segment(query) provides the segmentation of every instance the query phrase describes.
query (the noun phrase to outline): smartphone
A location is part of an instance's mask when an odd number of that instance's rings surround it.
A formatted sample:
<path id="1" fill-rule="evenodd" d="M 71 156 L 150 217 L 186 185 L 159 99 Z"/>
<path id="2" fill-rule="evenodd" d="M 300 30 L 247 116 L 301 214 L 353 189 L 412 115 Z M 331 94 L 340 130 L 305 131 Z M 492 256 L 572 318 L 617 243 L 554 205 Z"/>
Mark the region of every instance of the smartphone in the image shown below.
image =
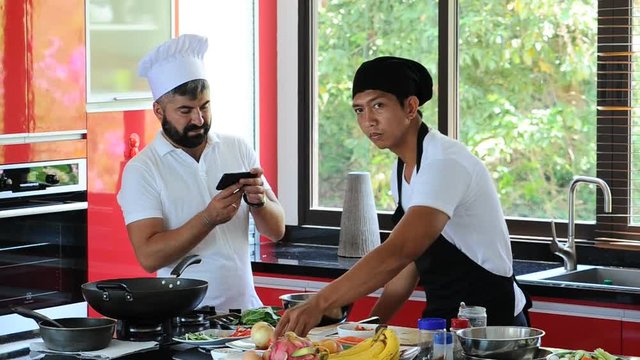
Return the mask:
<path id="1" fill-rule="evenodd" d="M 246 178 L 254 178 L 258 175 L 250 172 L 238 172 L 236 173 L 227 173 L 223 174 L 218 183 L 216 187 L 217 190 L 222 190 L 236 183 L 241 179 Z"/>

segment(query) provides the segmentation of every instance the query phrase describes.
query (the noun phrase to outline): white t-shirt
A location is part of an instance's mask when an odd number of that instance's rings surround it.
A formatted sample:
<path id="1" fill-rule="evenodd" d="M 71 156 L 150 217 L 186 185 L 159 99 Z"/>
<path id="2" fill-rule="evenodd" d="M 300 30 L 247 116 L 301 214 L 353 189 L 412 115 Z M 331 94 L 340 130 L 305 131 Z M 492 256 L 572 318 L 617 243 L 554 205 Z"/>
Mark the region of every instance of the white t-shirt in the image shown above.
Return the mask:
<path id="1" fill-rule="evenodd" d="M 500 203 L 491 177 L 483 163 L 462 144 L 443 135 L 434 129 L 430 129 L 423 142 L 423 151 L 420 170 L 417 174 L 415 167 L 409 185 L 403 177 L 402 186 L 402 206 L 405 212 L 412 206 L 426 206 L 437 209 L 448 215 L 450 219 L 441 233 L 445 238 L 471 259 L 485 269 L 500 276 L 509 277 L 513 274 L 510 238 Z M 525 304 L 525 296 L 514 282 L 515 300 L 514 315 L 520 314 Z M 394 164 L 391 188 L 394 199 L 398 203 L 396 164 Z"/>
<path id="2" fill-rule="evenodd" d="M 209 133 L 206 146 L 198 163 L 183 150 L 172 146 L 159 131 L 152 143 L 127 163 L 122 176 L 122 185 L 117 198 L 122 210 L 126 224 L 146 218 L 162 218 L 167 229 L 174 229 L 182 225 L 203 209 L 219 191 L 214 189 L 223 173 L 246 171 L 259 165 L 255 151 L 241 138 L 230 135 Z M 231 309 L 246 309 L 262 306 L 254 287 L 248 248 L 249 207 L 242 201 L 238 212 L 229 222 L 215 227 L 189 254 L 199 254 L 202 258 L 202 263 L 190 265 L 180 277 L 199 279 L 209 281 L 207 294 L 201 305 L 214 305 L 219 312 Z M 157 271 L 157 277 L 168 277 L 175 263 Z M 265 189 L 271 188 L 263 177 Z"/>

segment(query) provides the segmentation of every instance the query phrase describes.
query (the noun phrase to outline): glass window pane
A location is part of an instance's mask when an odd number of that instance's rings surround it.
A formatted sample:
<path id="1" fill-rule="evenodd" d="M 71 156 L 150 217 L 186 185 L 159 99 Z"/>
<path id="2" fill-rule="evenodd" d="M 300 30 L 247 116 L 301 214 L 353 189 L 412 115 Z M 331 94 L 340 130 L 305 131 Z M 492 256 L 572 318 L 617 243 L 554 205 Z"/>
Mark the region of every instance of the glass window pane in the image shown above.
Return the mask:
<path id="1" fill-rule="evenodd" d="M 596 72 L 597 0 L 556 1 L 552 0 L 502 2 L 474 0 L 459 0 L 459 71 L 460 141 L 468 146 L 485 164 L 494 177 L 506 217 L 567 219 L 568 184 L 575 175 L 596 176 Z M 581 189 L 576 196 L 576 220 L 595 220 L 596 202 L 595 190 Z"/>
<path id="2" fill-rule="evenodd" d="M 631 118 L 630 121 L 631 127 L 630 132 L 631 150 L 630 177 L 629 192 L 631 197 L 630 202 L 631 208 L 630 225 L 635 226 L 640 226 L 640 128 L 640 99 L 637 94 L 640 89 L 640 74 L 637 70 L 640 66 L 639 45 L 640 47 L 640 34 L 638 34 L 640 27 L 640 1 L 634 0 L 632 14 L 632 38 L 631 49 L 633 53 L 631 68 L 636 70 L 632 72 L 631 85 L 631 106 L 633 109 L 630 113 Z"/>
<path id="3" fill-rule="evenodd" d="M 171 38 L 171 0 L 164 0 L 87 0 L 88 54 L 88 102 L 112 101 L 116 98 L 133 98 L 152 97 L 145 79 L 137 76 L 137 65 L 140 59 L 149 51 L 159 44 Z"/>
<path id="4" fill-rule="evenodd" d="M 319 0 L 316 5 L 316 63 L 317 70 L 315 103 L 317 116 L 314 126 L 314 151 L 313 207 L 342 207 L 347 173 L 353 171 L 370 171 L 377 208 L 381 210 L 391 210 L 395 206 L 390 191 L 391 168 L 395 157 L 391 152 L 377 150 L 359 129 L 351 105 L 351 82 L 356 69 L 362 62 L 379 56 L 390 55 L 411 58 L 426 65 L 437 85 L 438 43 L 438 2 L 434 0 Z M 437 86 L 434 90 L 434 98 L 422 107 L 425 122 L 432 127 L 437 127 Z"/>

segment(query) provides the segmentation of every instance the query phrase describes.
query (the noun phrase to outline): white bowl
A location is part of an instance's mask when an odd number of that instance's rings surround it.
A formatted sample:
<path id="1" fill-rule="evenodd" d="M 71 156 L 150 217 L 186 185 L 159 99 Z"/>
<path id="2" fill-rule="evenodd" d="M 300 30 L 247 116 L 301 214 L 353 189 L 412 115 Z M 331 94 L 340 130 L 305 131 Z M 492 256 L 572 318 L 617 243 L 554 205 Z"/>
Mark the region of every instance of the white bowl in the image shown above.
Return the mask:
<path id="1" fill-rule="evenodd" d="M 373 337 L 375 333 L 375 329 L 377 328 L 378 324 L 368 324 L 350 323 L 346 323 L 338 326 L 337 328 L 339 337 L 346 337 L 351 336 L 361 338 L 366 338 Z"/>
<path id="2" fill-rule="evenodd" d="M 244 351 L 242 350 L 231 348 L 217 348 L 219 349 L 214 349 L 210 352 L 213 359 L 215 360 L 219 360 L 223 359 L 232 358 L 234 354 L 239 356 L 235 357 L 237 358 L 241 358 Z"/>

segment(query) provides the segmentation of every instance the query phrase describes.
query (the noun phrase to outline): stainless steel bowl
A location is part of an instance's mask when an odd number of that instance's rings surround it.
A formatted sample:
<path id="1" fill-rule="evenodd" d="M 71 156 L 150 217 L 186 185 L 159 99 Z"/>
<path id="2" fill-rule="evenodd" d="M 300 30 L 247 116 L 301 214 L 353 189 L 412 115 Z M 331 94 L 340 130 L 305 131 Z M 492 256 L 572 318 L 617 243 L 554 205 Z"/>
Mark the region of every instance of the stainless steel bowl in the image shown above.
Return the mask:
<path id="1" fill-rule="evenodd" d="M 324 313 L 318 326 L 322 326 L 344 322 L 352 308 L 352 303 L 338 308 L 329 309 Z M 309 292 L 305 293 L 298 293 L 286 294 L 279 297 L 285 310 L 304 302 L 316 294 L 315 292 Z"/>
<path id="2" fill-rule="evenodd" d="M 540 345 L 542 336 L 546 333 L 542 330 L 528 327 L 502 326 L 489 326 L 464 329 L 456 332 L 458 338 L 464 351 L 465 355 L 475 357 L 500 360 L 515 359 L 520 359 L 527 360 L 534 359 Z"/>

